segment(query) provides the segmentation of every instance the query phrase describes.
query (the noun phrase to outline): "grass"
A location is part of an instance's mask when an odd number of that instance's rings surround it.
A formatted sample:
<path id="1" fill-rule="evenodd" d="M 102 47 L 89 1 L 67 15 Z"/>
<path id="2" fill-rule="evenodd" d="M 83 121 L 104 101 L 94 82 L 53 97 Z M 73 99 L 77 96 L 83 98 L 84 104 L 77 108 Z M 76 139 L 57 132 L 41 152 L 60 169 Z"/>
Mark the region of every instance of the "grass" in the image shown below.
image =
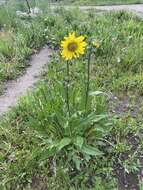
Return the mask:
<path id="1" fill-rule="evenodd" d="M 42 17 L 32 18 L 31 19 L 23 18 L 23 19 L 16 15 L 15 8 L 8 8 L 12 6 L 8 5 L 8 6 L 5 5 L 0 7 L 0 61 L 0 84 L 1 82 L 0 93 L 2 90 L 3 85 L 7 80 L 14 79 L 24 71 L 25 67 L 29 66 L 28 65 L 28 59 L 31 54 L 36 50 L 40 48 L 44 44 L 46 40 L 44 36 L 44 26 L 42 22 Z"/>
<path id="2" fill-rule="evenodd" d="M 78 12 L 74 11 L 75 16 L 72 15 L 72 12 L 68 12 L 65 16 L 65 12 L 59 13 L 68 21 L 59 20 L 56 18 L 57 22 L 56 23 L 57 27 L 52 27 L 51 37 L 50 35 L 48 40 L 52 39 L 54 45 L 58 45 L 63 36 L 69 31 L 73 30 L 78 32 L 80 34 L 84 33 L 86 35 L 96 39 L 101 43 L 101 47 L 99 50 L 99 55 L 95 61 L 95 70 L 93 69 L 93 73 L 97 83 L 100 88 L 109 89 L 118 93 L 122 91 L 130 90 L 131 91 L 137 91 L 141 94 L 143 89 L 142 84 L 142 56 L 142 31 L 143 23 L 139 18 L 134 16 L 134 15 L 122 12 L 118 12 L 113 18 L 112 14 L 106 14 L 100 17 L 98 17 L 90 12 L 88 16 L 92 23 L 89 23 L 83 14 L 83 20 Z M 78 17 L 81 19 L 76 21 L 76 17 Z M 70 24 L 68 28 L 66 28 L 66 24 Z M 58 42 L 54 42 L 55 38 Z M 75 20 L 72 23 L 71 19 Z M 57 28 L 58 28 L 58 32 L 56 33 Z"/>
<path id="3" fill-rule="evenodd" d="M 143 0 L 101 0 L 103 1 L 99 0 L 81 0 L 75 1 L 77 0 L 70 0 L 68 3 L 71 3 L 78 5 L 114 5 L 129 4 L 139 4 L 143 3 Z M 66 4 L 67 2 L 66 0 L 65 2 Z"/>
<path id="4" fill-rule="evenodd" d="M 42 189 L 58 190 L 59 188 L 64 190 L 69 189 L 73 190 L 80 189 L 84 190 L 89 189 L 99 190 L 118 189 L 120 180 L 123 176 L 127 177 L 129 172 L 138 182 L 137 175 L 141 168 L 140 157 L 142 154 L 142 129 L 143 125 L 142 112 L 143 108 L 142 99 L 143 88 L 142 75 L 143 69 L 142 65 L 143 33 L 143 21 L 131 14 L 125 12 L 109 13 L 101 16 L 91 13 L 82 13 L 77 10 L 66 11 L 66 10 L 59 8 L 54 15 L 45 13 L 39 23 L 43 27 L 45 36 L 51 46 L 57 49 L 51 60 L 44 72 L 41 80 L 34 91 L 20 100 L 19 105 L 1 119 L 0 126 L 0 189 L 5 190 L 16 189 L 14 190 L 29 189 L 31 190 Z M 93 105 L 96 105 L 96 113 L 101 114 L 109 112 L 113 117 L 111 129 L 107 126 L 107 132 L 101 141 L 96 140 L 95 144 L 105 155 L 101 157 L 87 157 L 83 160 L 83 164 L 81 170 L 77 169 L 70 158 L 73 149 L 65 149 L 54 157 L 47 158 L 43 151 L 47 149 L 47 145 L 57 138 L 58 129 L 55 129 L 51 134 L 49 130 L 51 126 L 50 119 L 55 113 L 61 116 L 59 121 L 63 123 L 63 117 L 65 117 L 65 108 L 63 102 L 63 79 L 65 71 L 65 67 L 64 63 L 61 59 L 59 51 L 59 45 L 64 36 L 71 31 L 76 31 L 79 35 L 83 34 L 87 36 L 87 40 L 96 39 L 101 45 L 92 58 L 92 68 L 91 79 L 92 91 L 99 90 L 109 95 L 107 96 L 98 96 L 93 100 Z M 76 87 L 77 97 L 81 97 L 80 87 L 82 83 L 83 79 L 82 71 L 86 58 L 80 58 L 77 62 L 72 73 L 72 78 Z M 3 43 L 1 46 L 6 54 L 14 50 L 10 48 L 11 36 L 17 36 L 17 31 L 8 30 L 4 34 L 3 40 L 8 40 L 7 44 Z M 52 173 L 56 158 L 56 176 Z M 118 173 L 119 165 L 123 170 L 123 174 Z M 29 33 L 26 28 L 25 34 L 28 39 Z M 42 150 L 41 154 L 33 158 L 33 155 L 36 155 Z M 39 30 L 36 19 L 36 32 Z M 132 189 L 131 184 L 129 184 L 127 189 Z M 76 165 L 80 164 L 77 160 Z M 133 185 L 138 186 L 137 182 Z M 76 122 L 73 117 L 72 121 Z M 77 84 L 76 79 L 79 81 Z"/>

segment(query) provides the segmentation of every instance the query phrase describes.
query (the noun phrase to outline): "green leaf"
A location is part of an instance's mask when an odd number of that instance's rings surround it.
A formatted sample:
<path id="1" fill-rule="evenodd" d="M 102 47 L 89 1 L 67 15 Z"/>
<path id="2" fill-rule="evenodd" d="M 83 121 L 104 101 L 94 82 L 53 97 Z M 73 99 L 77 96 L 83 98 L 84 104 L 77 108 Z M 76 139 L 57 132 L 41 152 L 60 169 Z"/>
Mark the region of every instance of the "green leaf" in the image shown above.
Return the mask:
<path id="1" fill-rule="evenodd" d="M 82 152 L 92 156 L 99 156 L 104 154 L 96 148 L 89 145 L 84 145 L 81 150 L 82 150 Z"/>
<path id="2" fill-rule="evenodd" d="M 103 94 L 105 94 L 101 91 L 93 91 L 95 92 L 90 92 L 90 94 L 88 95 L 93 96 L 97 96 Z"/>
<path id="3" fill-rule="evenodd" d="M 96 123 L 102 120 L 107 118 L 109 116 L 106 114 L 96 115 L 96 113 L 92 113 L 87 116 L 88 117 L 83 118 L 77 126 L 76 128 L 79 129 L 81 127 L 92 124 L 92 123 Z"/>
<path id="4" fill-rule="evenodd" d="M 39 148 L 33 152 L 33 159 L 44 160 L 49 158 L 50 157 L 55 155 L 56 153 L 56 148 L 55 147 L 53 148 L 39 149 Z"/>
<path id="5" fill-rule="evenodd" d="M 80 136 L 77 136 L 74 140 L 74 145 L 79 146 L 77 147 L 82 148 L 82 146 L 84 142 L 84 138 Z"/>
<path id="6" fill-rule="evenodd" d="M 74 162 L 77 170 L 80 170 L 81 168 L 81 160 L 76 156 L 73 157 L 73 162 Z"/>
<path id="7" fill-rule="evenodd" d="M 86 117 L 88 118 L 83 119 L 81 123 L 83 124 L 81 125 L 86 125 L 91 123 L 92 122 L 96 123 L 97 122 L 98 122 L 103 119 L 107 118 L 107 115 L 103 114 L 104 115 L 97 115 L 94 113 L 93 113 L 88 116 Z"/>
<path id="8" fill-rule="evenodd" d="M 45 127 L 41 126 L 41 124 L 38 119 L 34 118 L 33 119 L 30 115 L 29 118 L 29 126 L 35 130 L 41 135 L 45 137 L 49 136 L 48 135 L 48 133 L 46 129 L 46 125 Z"/>
<path id="9" fill-rule="evenodd" d="M 71 143 L 71 139 L 67 137 L 63 138 L 60 142 L 58 146 L 58 151 L 59 151 L 63 148 Z"/>

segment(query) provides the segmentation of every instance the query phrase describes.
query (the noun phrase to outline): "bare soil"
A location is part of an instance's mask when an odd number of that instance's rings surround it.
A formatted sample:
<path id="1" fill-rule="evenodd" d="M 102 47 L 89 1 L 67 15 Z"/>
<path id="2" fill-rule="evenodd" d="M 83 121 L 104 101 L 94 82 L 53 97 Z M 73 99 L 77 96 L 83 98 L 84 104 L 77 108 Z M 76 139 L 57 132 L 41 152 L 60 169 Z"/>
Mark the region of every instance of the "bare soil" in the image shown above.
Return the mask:
<path id="1" fill-rule="evenodd" d="M 84 11 L 88 11 L 93 10 L 97 12 L 98 11 L 119 11 L 123 10 L 131 12 L 137 15 L 138 16 L 143 17 L 143 4 L 133 4 L 131 5 L 119 5 L 103 6 L 78 6 L 80 10 Z M 66 6 L 65 4 L 64 8 L 68 9 L 75 8 L 75 6 L 68 6 L 68 5 Z M 50 7 L 53 8 L 53 9 L 57 7 L 57 5 L 52 6 Z"/>
<path id="2" fill-rule="evenodd" d="M 40 76 L 43 66 L 47 64 L 50 58 L 51 52 L 51 51 L 47 46 L 45 47 L 38 52 L 40 53 L 32 55 L 30 59 L 29 64 L 30 65 L 25 72 L 24 75 L 21 76 L 15 80 L 8 81 L 5 88 L 6 89 L 3 95 L 0 96 L 0 115 L 1 115 L 6 112 L 12 107 L 15 106 L 19 97 L 24 95 L 27 91 L 33 87 L 36 82 L 40 79 Z"/>
<path id="3" fill-rule="evenodd" d="M 130 135 L 126 137 L 128 144 L 132 146 L 132 148 L 131 152 L 128 152 L 121 155 L 121 160 L 123 161 L 127 160 L 130 156 L 136 152 L 137 152 L 139 158 L 140 166 L 140 170 L 136 172 L 133 172 L 127 173 L 121 164 L 117 163 L 115 163 L 114 170 L 114 172 L 118 182 L 118 189 L 121 190 L 140 190 L 139 185 L 139 179 L 143 180 L 143 155 L 138 154 L 139 144 L 139 139 L 137 135 L 135 134 L 130 134 Z M 121 96 L 116 96 L 111 93 L 108 94 L 109 100 L 109 111 L 111 116 L 114 115 L 118 116 L 119 118 L 124 117 L 125 117 L 126 114 L 131 114 L 132 118 L 137 118 L 139 114 L 143 115 L 141 109 L 141 108 L 143 104 L 143 96 L 141 96 L 138 94 L 134 95 L 134 103 L 132 106 L 131 99 L 133 99 L 126 94 L 125 94 Z"/>

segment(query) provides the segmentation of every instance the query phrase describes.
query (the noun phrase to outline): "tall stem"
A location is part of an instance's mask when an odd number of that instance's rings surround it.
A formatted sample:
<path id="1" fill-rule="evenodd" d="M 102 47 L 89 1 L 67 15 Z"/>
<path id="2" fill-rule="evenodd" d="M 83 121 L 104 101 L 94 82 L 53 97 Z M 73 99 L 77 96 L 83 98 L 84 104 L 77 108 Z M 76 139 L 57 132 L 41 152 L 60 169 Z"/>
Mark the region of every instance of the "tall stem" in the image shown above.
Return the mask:
<path id="1" fill-rule="evenodd" d="M 28 0 L 25 0 L 27 4 L 28 9 L 28 13 L 31 13 L 31 8 L 29 3 Z"/>
<path id="2" fill-rule="evenodd" d="M 86 93 L 85 106 L 85 111 L 87 108 L 88 101 L 90 86 L 90 70 L 91 56 L 91 50 L 92 50 L 90 47 L 88 57 L 87 70 L 87 78 L 86 89 Z"/>
<path id="3" fill-rule="evenodd" d="M 66 99 L 67 107 L 68 115 L 70 115 L 70 111 L 69 100 L 69 63 L 67 60 L 67 74 L 66 87 Z"/>

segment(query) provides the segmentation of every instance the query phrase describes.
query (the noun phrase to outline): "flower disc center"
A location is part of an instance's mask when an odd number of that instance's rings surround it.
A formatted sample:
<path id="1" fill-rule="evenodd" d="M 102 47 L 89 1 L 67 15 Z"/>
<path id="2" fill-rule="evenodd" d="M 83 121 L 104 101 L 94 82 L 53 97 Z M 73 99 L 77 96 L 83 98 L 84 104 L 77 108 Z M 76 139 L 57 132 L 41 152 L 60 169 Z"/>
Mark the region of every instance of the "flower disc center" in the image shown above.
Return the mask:
<path id="1" fill-rule="evenodd" d="M 70 42 L 68 45 L 68 50 L 72 52 L 76 51 L 78 47 L 78 44 L 75 42 Z"/>

